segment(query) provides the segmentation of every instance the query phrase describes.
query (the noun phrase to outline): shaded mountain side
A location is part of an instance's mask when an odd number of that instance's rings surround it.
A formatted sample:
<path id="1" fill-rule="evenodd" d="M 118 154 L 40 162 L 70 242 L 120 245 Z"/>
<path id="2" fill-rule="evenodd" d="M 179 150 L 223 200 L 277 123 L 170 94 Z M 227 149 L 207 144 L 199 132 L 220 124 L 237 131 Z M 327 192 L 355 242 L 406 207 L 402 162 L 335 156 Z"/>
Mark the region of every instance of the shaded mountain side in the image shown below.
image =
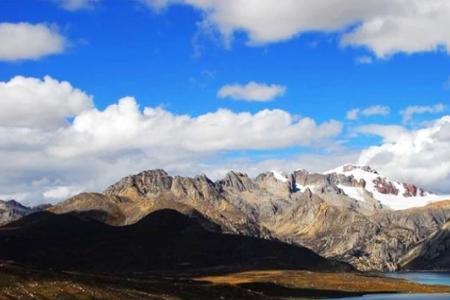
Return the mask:
<path id="1" fill-rule="evenodd" d="M 48 211 L 59 214 L 62 214 L 72 212 L 84 212 L 91 215 L 92 218 L 104 223 L 118 226 L 126 224 L 128 218 L 122 210 L 121 207 L 132 205 L 132 201 L 128 198 L 115 196 L 108 196 L 98 193 L 81 193 L 61 203 L 59 203 L 49 208 Z"/>
<path id="2" fill-rule="evenodd" d="M 279 242 L 243 236 L 211 232 L 204 229 L 197 220 L 173 210 L 160 210 L 149 215 L 132 225 L 117 227 L 104 224 L 76 214 L 62 214 L 58 215 L 48 212 L 42 212 L 30 215 L 0 228 L 0 260 L 9 260 L 34 267 L 91 272 L 126 273 L 143 272 L 153 270 L 178 270 L 224 266 L 248 269 L 270 268 L 297 269 L 323 271 L 349 271 L 353 268 L 347 264 L 325 259 L 308 249 Z"/>
<path id="3" fill-rule="evenodd" d="M 140 220 L 147 215 L 153 212 L 164 209 L 172 209 L 197 220 L 204 228 L 210 231 L 222 231 L 221 227 L 191 207 L 182 203 L 173 200 L 169 198 L 164 199 L 162 198 L 158 201 L 146 201 L 142 199 L 131 199 L 127 197 L 122 197 L 111 195 L 106 195 L 98 193 L 82 193 L 49 208 L 48 211 L 58 214 L 70 213 L 74 212 L 106 224 L 117 226 L 133 224 Z"/>
<path id="4" fill-rule="evenodd" d="M 422 241 L 415 247 L 403 256 L 400 261 L 401 268 L 405 270 L 450 270 L 450 221 L 448 221 L 437 231 L 432 233 L 428 238 Z"/>

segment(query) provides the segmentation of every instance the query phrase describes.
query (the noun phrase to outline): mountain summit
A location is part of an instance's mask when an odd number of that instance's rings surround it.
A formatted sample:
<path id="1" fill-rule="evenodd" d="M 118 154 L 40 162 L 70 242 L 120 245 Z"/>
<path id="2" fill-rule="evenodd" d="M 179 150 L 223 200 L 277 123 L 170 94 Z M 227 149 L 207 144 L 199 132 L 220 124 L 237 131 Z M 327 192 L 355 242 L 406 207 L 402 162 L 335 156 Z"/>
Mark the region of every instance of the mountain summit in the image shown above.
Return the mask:
<path id="1" fill-rule="evenodd" d="M 395 210 L 424 206 L 433 202 L 448 199 L 450 199 L 450 195 L 437 195 L 427 191 L 413 184 L 391 180 L 381 175 L 369 166 L 363 166 L 347 164 L 326 172 L 323 174 L 340 174 L 356 180 L 361 183 L 360 186 L 354 186 L 340 185 L 346 194 L 355 199 L 365 201 L 367 195 L 378 201 L 385 206 Z"/>

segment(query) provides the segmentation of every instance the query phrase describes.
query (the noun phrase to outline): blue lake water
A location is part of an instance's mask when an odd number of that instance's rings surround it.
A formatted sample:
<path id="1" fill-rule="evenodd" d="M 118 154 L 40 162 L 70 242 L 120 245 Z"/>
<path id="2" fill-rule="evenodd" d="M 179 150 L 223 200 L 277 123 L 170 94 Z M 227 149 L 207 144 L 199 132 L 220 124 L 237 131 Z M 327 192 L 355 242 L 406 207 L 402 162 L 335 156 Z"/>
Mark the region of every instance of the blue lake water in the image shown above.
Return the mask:
<path id="1" fill-rule="evenodd" d="M 437 285 L 450 285 L 450 272 L 397 272 L 393 273 L 386 273 L 385 275 L 389 277 L 406 279 L 411 281 L 424 284 Z"/>
<path id="2" fill-rule="evenodd" d="M 423 284 L 438 285 L 450 285 L 450 272 L 397 272 L 393 273 L 386 273 L 385 275 L 389 277 L 400 278 L 419 283 Z M 437 300 L 450 299 L 450 294 L 384 294 L 380 294 L 376 295 L 369 295 L 358 297 L 340 298 L 343 299 L 355 300 L 360 299 L 372 300 L 397 299 L 424 299 Z"/>
<path id="3" fill-rule="evenodd" d="M 361 299 L 370 300 L 401 299 L 408 299 L 419 300 L 417 299 L 426 300 L 442 300 L 446 299 L 446 300 L 450 299 L 450 295 L 448 294 L 416 294 L 412 295 L 406 294 L 380 294 L 378 295 L 368 295 L 359 297 L 339 298 L 340 300 L 344 299 L 351 300 Z"/>

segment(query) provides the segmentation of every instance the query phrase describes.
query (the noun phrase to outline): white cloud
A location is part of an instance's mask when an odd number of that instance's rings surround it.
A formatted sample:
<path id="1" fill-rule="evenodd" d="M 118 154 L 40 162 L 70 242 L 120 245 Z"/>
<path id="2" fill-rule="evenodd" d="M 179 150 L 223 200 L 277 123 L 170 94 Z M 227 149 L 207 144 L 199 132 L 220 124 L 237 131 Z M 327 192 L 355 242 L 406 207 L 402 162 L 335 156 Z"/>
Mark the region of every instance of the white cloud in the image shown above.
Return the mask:
<path id="1" fill-rule="evenodd" d="M 349 120 L 357 120 L 359 117 L 360 109 L 356 108 L 349 110 L 346 115 L 346 118 Z"/>
<path id="2" fill-rule="evenodd" d="M 450 193 L 450 116 L 445 116 L 420 129 L 409 131 L 405 129 L 398 130 L 394 133 L 391 127 L 382 128 L 383 126 L 379 126 L 377 134 L 374 129 L 373 133 L 384 137 L 384 142 L 378 146 L 373 146 L 363 151 L 359 159 L 359 163 L 373 166 L 381 172 L 393 178 L 415 183 L 424 186 L 430 190 L 445 193 Z"/>
<path id="3" fill-rule="evenodd" d="M 89 9 L 94 7 L 96 3 L 100 2 L 100 0 L 52 0 L 55 2 L 60 5 L 63 9 L 70 11 L 75 11 L 85 9 Z"/>
<path id="4" fill-rule="evenodd" d="M 49 189 L 43 193 L 44 198 L 51 200 L 53 199 L 58 200 L 62 199 L 66 199 L 82 192 L 83 192 L 84 189 L 80 187 L 66 186 L 57 186 L 57 187 Z"/>
<path id="5" fill-rule="evenodd" d="M 365 55 L 361 56 L 360 56 L 356 58 L 356 63 L 361 64 L 372 64 L 373 62 L 373 58 L 369 56 Z"/>
<path id="6" fill-rule="evenodd" d="M 445 109 L 445 105 L 441 103 L 431 106 L 409 106 L 400 112 L 402 116 L 403 123 L 406 123 L 412 120 L 413 116 L 417 114 L 432 113 L 439 113 L 444 111 Z"/>
<path id="7" fill-rule="evenodd" d="M 143 0 L 154 9 L 160 9 L 168 5 L 175 4 L 190 5 L 203 12 L 204 18 L 202 26 L 208 25 L 216 27 L 229 42 L 237 31 L 247 33 L 250 44 L 257 45 L 277 42 L 290 39 L 304 33 L 315 31 L 340 33 L 342 46 L 359 46 L 366 47 L 379 58 L 384 58 L 399 52 L 408 53 L 413 53 L 436 50 L 442 48 L 448 52 L 450 45 L 450 33 L 446 29 L 450 27 L 450 2 L 446 0 L 329 0 L 317 0 L 313 1 L 305 0 L 230 0 L 226 1 L 218 0 Z"/>
<path id="8" fill-rule="evenodd" d="M 278 97 L 283 95 L 286 91 L 286 87 L 281 85 L 273 84 L 258 83 L 252 81 L 244 85 L 236 84 L 226 85 L 220 88 L 217 94 L 219 98 L 231 98 L 237 100 L 251 101 L 258 102 L 265 102 L 270 101 Z"/>
<path id="9" fill-rule="evenodd" d="M 229 150 L 262 149 L 273 149 L 296 145 L 308 146 L 339 134 L 342 128 L 342 123 L 335 121 L 330 121 L 319 125 L 309 118 L 296 119 L 287 112 L 280 110 L 262 110 L 254 114 L 245 112 L 237 113 L 224 109 L 194 117 L 186 115 L 175 115 L 161 108 L 147 107 L 140 111 L 134 98 L 128 97 L 119 100 L 118 104 L 111 105 L 102 111 L 95 109 L 81 113 L 73 120 L 73 125 L 62 132 L 58 141 L 51 149 L 58 156 L 72 156 L 98 152 L 111 152 L 129 149 L 151 150 L 164 148 L 190 152 L 209 152 Z"/>
<path id="10" fill-rule="evenodd" d="M 394 9 L 368 19 L 364 20 L 363 24 L 354 31 L 344 35 L 342 41 L 343 45 L 364 46 L 371 50 L 377 57 L 384 58 L 399 52 L 408 53 L 408 54 L 420 52 L 434 51 L 441 48 L 447 52 L 450 52 L 450 33 L 445 29 L 450 27 L 450 2 L 443 0 L 433 0 L 429 1 L 417 0 L 404 1 L 400 0 L 391 3 Z"/>
<path id="11" fill-rule="evenodd" d="M 386 106 L 379 105 L 375 105 L 373 106 L 367 107 L 366 109 L 362 110 L 361 114 L 365 116 L 386 116 L 390 114 L 390 107 Z"/>
<path id="12" fill-rule="evenodd" d="M 396 125 L 387 125 L 371 124 L 359 126 L 352 131 L 357 134 L 376 135 L 382 137 L 385 143 L 391 142 L 395 142 L 398 138 L 408 132 L 404 127 Z"/>
<path id="13" fill-rule="evenodd" d="M 346 116 L 348 120 L 358 120 L 361 115 L 366 117 L 377 116 L 386 116 L 390 114 L 390 107 L 381 105 L 373 105 L 375 106 L 371 106 L 364 109 L 355 108 L 348 111 Z"/>
<path id="14" fill-rule="evenodd" d="M 38 59 L 45 56 L 53 54 L 58 54 L 63 52 L 65 47 L 66 41 L 64 37 L 60 34 L 55 26 L 50 26 L 43 24 L 17 23 L 0 23 L 0 60 L 12 61 L 30 59 Z"/>
<path id="15" fill-rule="evenodd" d="M 52 128 L 64 125 L 67 117 L 72 117 L 92 107 L 91 97 L 79 90 L 72 87 L 69 83 L 64 81 L 60 82 L 48 76 L 42 80 L 34 78 L 29 78 L 18 76 L 7 82 L 0 82 L 0 126 L 5 127 Z"/>
<path id="16" fill-rule="evenodd" d="M 7 102 L 0 102 L 0 163 L 2 170 L 0 181 L 0 195 L 20 195 L 25 203 L 52 202 L 81 188 L 92 191 L 98 191 L 123 176 L 146 169 L 163 168 L 178 173 L 191 175 L 201 172 L 201 165 L 218 165 L 223 161 L 222 154 L 227 151 L 280 149 L 293 146 L 325 147 L 342 131 L 342 123 L 333 120 L 319 124 L 310 118 L 299 118 L 281 110 L 262 110 L 256 113 L 242 112 L 238 113 L 223 109 L 197 116 L 179 115 L 158 107 L 148 107 L 140 108 L 134 98 L 126 97 L 102 110 L 93 107 L 89 96 L 66 82 L 59 82 L 48 77 L 43 80 L 32 78 L 17 77 L 1 85 L 2 94 L 0 99 L 15 99 Z M 73 115 L 73 120 L 69 123 L 64 119 Z"/>

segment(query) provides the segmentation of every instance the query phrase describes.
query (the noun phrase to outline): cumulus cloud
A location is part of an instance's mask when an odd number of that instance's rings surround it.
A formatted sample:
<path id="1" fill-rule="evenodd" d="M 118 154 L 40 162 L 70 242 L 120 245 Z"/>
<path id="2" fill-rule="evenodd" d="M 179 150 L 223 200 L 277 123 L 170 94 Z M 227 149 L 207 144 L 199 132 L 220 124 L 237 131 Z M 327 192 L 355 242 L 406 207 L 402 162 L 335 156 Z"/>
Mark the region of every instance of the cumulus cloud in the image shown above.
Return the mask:
<path id="1" fill-rule="evenodd" d="M 401 136 L 408 132 L 404 127 L 397 125 L 387 125 L 371 124 L 360 126 L 353 130 L 354 133 L 359 134 L 372 135 L 376 135 L 382 137 L 385 143 L 390 142 L 394 142 Z"/>
<path id="2" fill-rule="evenodd" d="M 422 0 L 400 1 L 392 1 L 392 9 L 364 21 L 355 31 L 345 34 L 342 40 L 342 45 L 364 46 L 371 50 L 377 57 L 384 58 L 399 52 L 410 54 L 420 52 L 434 51 L 441 48 L 447 52 L 450 52 L 450 35 L 445 29 L 450 27 L 450 2 L 443 0 L 421 1 Z"/>
<path id="3" fill-rule="evenodd" d="M 236 32 L 247 32 L 249 44 L 258 45 L 288 40 L 301 34 L 314 31 L 339 33 L 342 46 L 364 46 L 380 58 L 384 58 L 399 52 L 408 53 L 413 53 L 436 50 L 441 48 L 448 52 L 450 48 L 450 35 L 446 29 L 450 27 L 450 3 L 445 0 L 364 0 L 318 0 L 314 1 L 304 0 L 230 0 L 226 1 L 218 0 L 143 0 L 148 6 L 159 10 L 171 4 L 180 4 L 189 5 L 203 12 L 204 19 L 201 26 L 209 25 L 217 28 L 226 40 L 230 41 Z"/>
<path id="4" fill-rule="evenodd" d="M 49 189 L 43 193 L 44 198 L 51 200 L 53 199 L 58 200 L 62 199 L 66 199 L 80 193 L 84 190 L 82 187 L 64 186 L 57 186 L 57 187 Z"/>
<path id="5" fill-rule="evenodd" d="M 272 84 L 259 83 L 252 81 L 244 85 L 234 84 L 226 85 L 220 88 L 217 94 L 219 98 L 231 98 L 237 100 L 251 101 L 258 102 L 265 102 L 270 101 L 278 97 L 283 95 L 286 91 L 286 87 L 281 85 Z"/>
<path id="6" fill-rule="evenodd" d="M 75 11 L 85 9 L 89 9 L 94 7 L 96 3 L 100 2 L 100 0 L 52 0 L 55 2 L 60 5 L 63 9 L 70 11 Z"/>
<path id="7" fill-rule="evenodd" d="M 20 196 L 25 203 L 53 202 L 82 189 L 98 191 L 123 176 L 146 169 L 163 168 L 182 174 L 201 173 L 201 166 L 216 165 L 222 160 L 218 159 L 225 152 L 244 150 L 269 150 L 295 146 L 316 147 L 328 145 L 342 130 L 342 123 L 332 120 L 319 124 L 309 117 L 300 118 L 282 110 L 264 110 L 254 113 L 232 111 L 223 109 L 197 116 L 175 114 L 160 107 L 140 107 L 133 97 L 125 97 L 103 109 L 96 108 L 87 94 L 73 87 L 68 82 L 60 82 L 48 77 L 42 79 L 18 77 L 0 84 L 0 98 L 9 100 L 0 102 L 0 163 L 3 175 L 0 179 L 0 195 Z M 72 117 L 69 123 L 65 120 Z"/>
<path id="8" fill-rule="evenodd" d="M 450 116 L 444 116 L 422 128 L 415 130 L 398 129 L 393 131 L 391 127 L 384 128 L 381 125 L 376 128 L 372 128 L 372 133 L 379 135 L 385 139 L 380 146 L 372 146 L 362 152 L 359 158 L 359 163 L 370 165 L 393 178 L 415 183 L 424 186 L 430 190 L 446 193 L 450 193 Z"/>
<path id="9" fill-rule="evenodd" d="M 78 89 L 71 86 L 70 83 L 64 81 L 60 82 L 48 76 L 43 79 L 29 78 L 18 76 L 6 82 L 0 82 L 0 126 L 5 127 L 49 128 L 61 127 L 66 122 L 66 118 L 75 116 L 83 111 L 92 107 L 91 97 Z"/>
<path id="10" fill-rule="evenodd" d="M 375 116 L 386 116 L 390 114 L 390 107 L 386 106 L 378 105 L 373 105 L 375 106 L 371 106 L 364 109 L 356 108 L 353 109 L 348 111 L 346 116 L 348 120 L 358 120 L 361 115 L 366 117 Z"/>
<path id="11" fill-rule="evenodd" d="M 210 152 L 230 150 L 261 149 L 273 149 L 296 145 L 307 146 L 319 141 L 335 136 L 340 133 L 342 127 L 341 123 L 334 120 L 320 124 L 309 118 L 296 119 L 286 111 L 280 110 L 262 110 L 254 114 L 245 112 L 237 113 L 224 109 L 194 117 L 186 115 L 175 115 L 161 108 L 146 107 L 141 112 L 134 98 L 127 97 L 101 111 L 95 109 L 83 112 L 74 118 L 72 126 L 61 133 L 59 141 L 50 149 L 59 156 L 72 156 L 100 152 L 120 151 L 130 149 L 150 150 L 164 148 L 190 152 Z"/>
<path id="12" fill-rule="evenodd" d="M 431 113 L 439 113 L 444 111 L 445 109 L 445 105 L 441 103 L 438 104 L 430 106 L 416 106 L 418 105 L 413 106 L 409 106 L 405 109 L 400 112 L 402 116 L 403 123 L 407 123 L 412 120 L 413 116 L 418 114 Z"/>
<path id="13" fill-rule="evenodd" d="M 30 59 L 38 59 L 45 56 L 53 54 L 58 54 L 63 52 L 65 48 L 66 42 L 65 38 L 60 34 L 55 26 L 51 26 L 44 24 L 16 23 L 0 23 L 0 60 L 11 61 Z"/>

